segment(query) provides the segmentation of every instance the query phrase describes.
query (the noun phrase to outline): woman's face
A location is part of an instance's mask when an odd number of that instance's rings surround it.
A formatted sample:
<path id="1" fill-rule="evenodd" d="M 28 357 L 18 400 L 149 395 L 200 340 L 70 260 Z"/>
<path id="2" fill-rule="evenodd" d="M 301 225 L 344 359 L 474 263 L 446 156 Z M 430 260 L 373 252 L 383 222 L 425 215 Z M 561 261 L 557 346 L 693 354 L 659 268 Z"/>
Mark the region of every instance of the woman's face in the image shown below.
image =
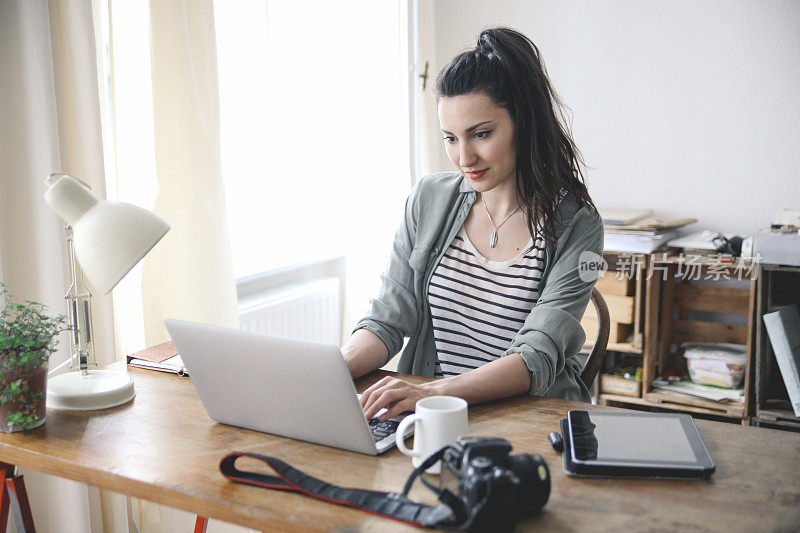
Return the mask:
<path id="1" fill-rule="evenodd" d="M 504 189 L 515 190 L 516 154 L 514 140 L 514 127 L 512 119 L 507 110 L 498 106 L 483 92 L 475 92 L 450 98 L 443 97 L 438 100 L 438 115 L 448 157 L 467 179 L 471 186 L 478 192 L 485 192 L 500 186 Z"/>

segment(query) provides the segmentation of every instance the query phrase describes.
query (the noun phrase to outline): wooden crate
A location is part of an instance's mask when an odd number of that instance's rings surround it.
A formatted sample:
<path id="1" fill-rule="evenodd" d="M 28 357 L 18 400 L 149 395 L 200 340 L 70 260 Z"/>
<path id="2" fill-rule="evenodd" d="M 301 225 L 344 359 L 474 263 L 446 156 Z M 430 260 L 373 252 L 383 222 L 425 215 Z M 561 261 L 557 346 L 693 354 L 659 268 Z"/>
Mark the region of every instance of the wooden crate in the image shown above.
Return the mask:
<path id="1" fill-rule="evenodd" d="M 612 321 L 610 324 L 608 343 L 621 343 L 626 342 L 631 335 L 633 328 L 631 324 L 624 324 Z M 586 334 L 587 343 L 592 343 L 597 336 L 599 327 L 597 319 L 585 315 L 581 321 L 581 324 Z"/>
<path id="2" fill-rule="evenodd" d="M 756 312 L 757 319 L 755 338 L 755 381 L 754 393 L 755 415 L 753 425 L 765 426 L 800 431 L 800 418 L 794 415 L 783 376 L 779 369 L 765 325 L 761 317 L 766 313 L 772 312 L 781 306 L 793 304 L 800 306 L 800 267 L 765 264 L 761 264 L 758 279 L 758 290 Z"/>
<path id="3" fill-rule="evenodd" d="M 604 257 L 610 269 L 602 274 L 595 286 L 603 296 L 609 309 L 612 322 L 609 341 L 607 347 L 608 351 L 641 354 L 644 348 L 645 310 L 645 281 L 648 256 L 644 254 L 626 254 L 615 252 L 604 252 Z M 590 350 L 596 337 L 596 309 L 589 303 L 584 318 L 595 319 L 593 323 L 587 322 L 582 324 L 586 333 L 586 341 L 585 350 Z"/>
<path id="4" fill-rule="evenodd" d="M 652 292 L 648 287 L 648 297 L 658 301 L 660 295 L 660 312 L 656 327 L 649 323 L 650 331 L 655 330 L 657 337 L 655 349 L 645 351 L 642 398 L 650 404 L 670 409 L 706 413 L 748 421 L 751 414 L 751 400 L 756 282 L 753 271 L 746 274 L 743 279 L 749 279 L 749 289 L 696 284 L 693 279 L 675 278 L 679 267 L 685 267 L 685 259 L 678 257 L 665 257 L 658 260 L 666 269 L 658 283 L 654 284 Z M 748 357 L 744 381 L 745 403 L 721 403 L 652 389 L 652 382 L 668 365 L 680 370 L 685 368 L 685 362 L 678 348 L 682 342 L 726 342 L 746 345 Z M 708 276 L 710 272 L 726 271 L 733 278 L 733 273 L 741 266 L 738 261 L 733 263 L 722 263 L 713 259 L 705 259 L 695 264 L 701 278 Z M 737 325 L 724 322 L 711 313 L 741 316 L 747 325 Z"/>
<path id="5" fill-rule="evenodd" d="M 614 394 L 635 397 L 640 397 L 641 393 L 641 381 L 626 379 L 622 377 L 609 374 L 600 374 L 600 392 L 606 394 Z"/>
<path id="6" fill-rule="evenodd" d="M 615 252 L 604 252 L 604 258 L 608 264 L 609 270 L 605 273 L 604 280 L 619 278 L 617 288 L 606 292 L 603 296 L 629 296 L 633 298 L 633 334 L 630 342 L 619 344 L 608 349 L 633 353 L 643 353 L 646 348 L 645 341 L 647 299 L 646 294 L 649 285 L 648 266 L 652 256 L 647 254 L 635 254 Z M 602 285 L 598 283 L 598 291 L 604 292 Z M 616 292 L 625 292 L 628 294 L 613 294 Z M 606 283 L 615 283 L 615 281 L 607 281 Z M 622 279 L 626 283 L 621 283 Z M 633 287 L 628 286 L 632 283 Z"/>
<path id="7" fill-rule="evenodd" d="M 634 294 L 636 278 L 624 276 L 620 276 L 616 271 L 608 271 L 601 275 L 596 283 L 595 288 L 604 295 L 611 295 L 630 296 Z"/>
<path id="8" fill-rule="evenodd" d="M 757 415 L 751 419 L 751 425 L 761 427 L 765 427 L 800 432 L 800 417 L 797 417 L 792 410 L 784 409 L 769 409 L 758 406 L 757 411 Z"/>
<path id="9" fill-rule="evenodd" d="M 635 298 L 632 296 L 625 296 L 606 294 L 602 294 L 608 308 L 610 317 L 612 322 L 616 322 L 624 324 L 633 324 L 634 318 Z M 584 316 L 597 319 L 596 309 L 592 306 L 588 306 Z"/>

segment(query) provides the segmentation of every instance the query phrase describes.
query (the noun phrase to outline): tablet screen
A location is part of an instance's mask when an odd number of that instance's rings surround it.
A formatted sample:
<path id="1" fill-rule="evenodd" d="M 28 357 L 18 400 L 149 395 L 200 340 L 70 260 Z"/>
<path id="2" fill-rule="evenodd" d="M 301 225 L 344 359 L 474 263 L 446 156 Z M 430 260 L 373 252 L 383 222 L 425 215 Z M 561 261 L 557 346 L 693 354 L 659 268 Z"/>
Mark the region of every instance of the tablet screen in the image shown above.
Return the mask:
<path id="1" fill-rule="evenodd" d="M 604 465 L 662 467 L 702 467 L 714 466 L 690 415 L 665 413 L 626 413 L 578 411 L 570 411 L 568 415 L 572 460 L 586 465 Z"/>

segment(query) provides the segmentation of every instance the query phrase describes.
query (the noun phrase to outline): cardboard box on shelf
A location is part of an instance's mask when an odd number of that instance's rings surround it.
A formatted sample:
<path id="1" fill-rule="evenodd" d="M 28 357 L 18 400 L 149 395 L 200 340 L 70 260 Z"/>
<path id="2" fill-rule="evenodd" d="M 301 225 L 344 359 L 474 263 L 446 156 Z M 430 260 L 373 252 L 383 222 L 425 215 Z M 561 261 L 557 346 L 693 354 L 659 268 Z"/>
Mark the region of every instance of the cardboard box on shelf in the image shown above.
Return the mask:
<path id="1" fill-rule="evenodd" d="M 600 276 L 595 286 L 604 296 L 609 295 L 629 296 L 633 294 L 635 289 L 635 279 L 632 277 L 624 276 L 619 279 L 616 271 L 608 271 Z"/>
<path id="2" fill-rule="evenodd" d="M 626 324 L 632 324 L 634 317 L 635 298 L 632 296 L 624 296 L 609 294 L 602 294 L 609 311 L 611 321 Z M 593 305 L 589 305 L 585 313 L 585 317 L 597 318 L 596 310 Z"/>
<path id="3" fill-rule="evenodd" d="M 622 343 L 627 341 L 632 332 L 632 325 L 612 321 L 610 324 L 608 343 Z M 586 343 L 593 343 L 597 336 L 599 324 L 596 318 L 584 316 L 581 323 L 586 335 Z"/>
<path id="4" fill-rule="evenodd" d="M 609 374 L 600 374 L 600 393 L 614 394 L 637 397 L 641 397 L 641 381 L 638 380 L 628 379 L 622 377 Z"/>

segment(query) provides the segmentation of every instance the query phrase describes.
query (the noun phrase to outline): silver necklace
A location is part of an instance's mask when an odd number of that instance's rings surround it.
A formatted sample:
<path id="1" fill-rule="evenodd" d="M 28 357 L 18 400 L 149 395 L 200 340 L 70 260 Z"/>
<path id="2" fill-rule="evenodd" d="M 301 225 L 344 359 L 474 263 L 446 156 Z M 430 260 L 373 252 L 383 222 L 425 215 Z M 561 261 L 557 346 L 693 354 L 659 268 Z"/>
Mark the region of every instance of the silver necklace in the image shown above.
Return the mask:
<path id="1" fill-rule="evenodd" d="M 497 244 L 498 238 L 498 230 L 510 217 L 514 215 L 519 208 L 518 206 L 499 224 L 495 224 L 486 204 L 485 200 L 481 194 L 481 199 L 486 211 L 488 217 L 493 227 L 492 233 L 490 237 L 490 247 L 495 248 Z"/>

